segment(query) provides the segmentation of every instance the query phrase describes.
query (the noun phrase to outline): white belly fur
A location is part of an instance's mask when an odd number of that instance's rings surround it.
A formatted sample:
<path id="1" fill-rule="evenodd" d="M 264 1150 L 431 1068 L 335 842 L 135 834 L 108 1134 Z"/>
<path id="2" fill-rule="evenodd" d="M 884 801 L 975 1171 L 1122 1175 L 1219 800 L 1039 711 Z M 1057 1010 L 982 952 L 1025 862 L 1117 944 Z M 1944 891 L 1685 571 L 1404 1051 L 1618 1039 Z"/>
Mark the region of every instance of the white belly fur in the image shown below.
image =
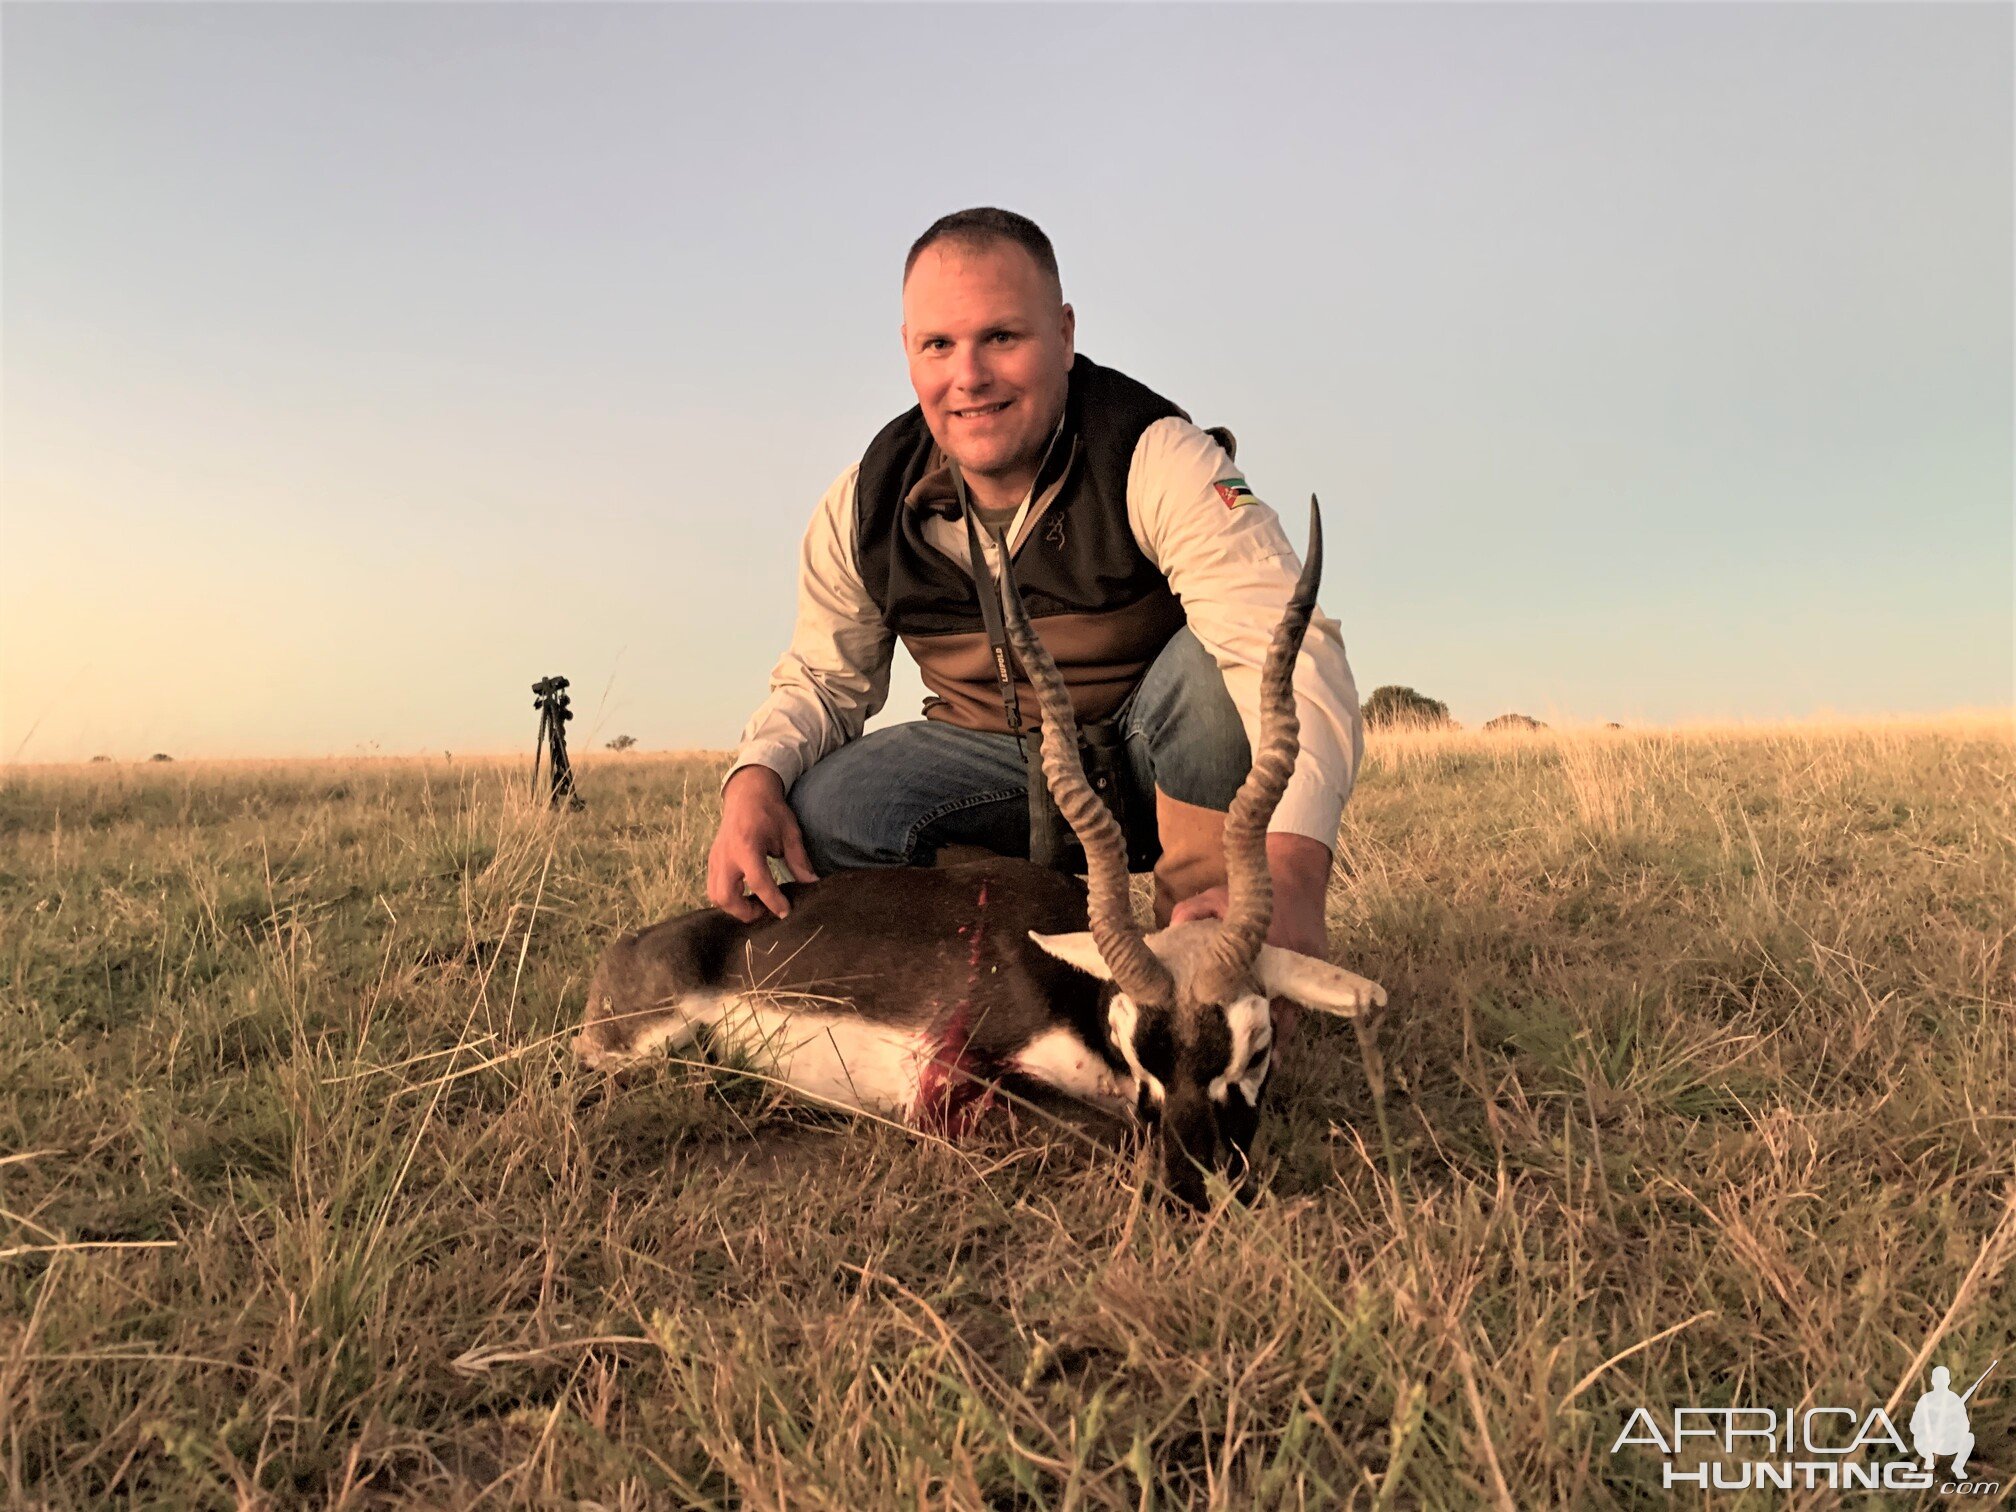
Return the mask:
<path id="1" fill-rule="evenodd" d="M 632 1055 L 640 1059 L 661 1049 L 679 1051 L 703 1027 L 711 1030 L 714 1053 L 740 1061 L 818 1102 L 908 1121 L 917 1109 L 922 1071 L 928 1058 L 924 1035 L 895 1028 L 809 1000 L 794 1001 L 768 995 L 746 998 L 737 993 L 695 992 L 676 1005 L 675 1013 L 639 1037 Z M 1131 1114 L 1137 1093 L 1131 1078 L 1115 1074 L 1075 1033 L 1053 1027 L 1029 1042 L 1011 1061 L 1011 1067 L 1086 1103 Z"/>
<path id="2" fill-rule="evenodd" d="M 752 998 L 717 991 L 693 993 L 676 1005 L 675 1016 L 656 1026 L 634 1046 L 638 1057 L 663 1048 L 677 1052 L 702 1027 L 712 1030 L 711 1047 L 717 1056 L 738 1061 L 818 1102 L 907 1120 L 916 1104 L 924 1050 L 921 1036 L 830 1008 L 815 1000 L 797 1002 L 768 995 Z"/>

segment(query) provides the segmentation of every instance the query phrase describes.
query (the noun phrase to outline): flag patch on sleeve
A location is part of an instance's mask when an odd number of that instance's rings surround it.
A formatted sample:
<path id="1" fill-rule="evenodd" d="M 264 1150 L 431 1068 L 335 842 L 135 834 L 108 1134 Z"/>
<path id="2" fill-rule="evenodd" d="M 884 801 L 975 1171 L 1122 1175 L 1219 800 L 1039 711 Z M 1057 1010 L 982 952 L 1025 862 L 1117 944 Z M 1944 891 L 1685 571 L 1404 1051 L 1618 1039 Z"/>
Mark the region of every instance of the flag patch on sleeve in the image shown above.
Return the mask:
<path id="1" fill-rule="evenodd" d="M 1230 509 L 1259 502 L 1243 477 L 1235 476 L 1215 481 L 1213 486 L 1226 508 Z"/>

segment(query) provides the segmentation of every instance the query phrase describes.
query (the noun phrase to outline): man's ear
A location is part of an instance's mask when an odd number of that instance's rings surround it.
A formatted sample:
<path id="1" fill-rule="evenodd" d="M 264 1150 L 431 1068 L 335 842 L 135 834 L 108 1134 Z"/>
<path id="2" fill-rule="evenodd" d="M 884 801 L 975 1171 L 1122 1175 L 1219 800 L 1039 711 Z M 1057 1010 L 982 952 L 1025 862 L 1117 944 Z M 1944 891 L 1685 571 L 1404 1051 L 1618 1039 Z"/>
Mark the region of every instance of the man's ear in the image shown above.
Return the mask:
<path id="1" fill-rule="evenodd" d="M 1382 986 L 1316 958 L 1265 944 L 1261 945 L 1254 972 L 1269 995 L 1288 998 L 1307 1007 L 1349 1019 L 1368 1007 L 1385 1005 L 1388 997 Z"/>
<path id="2" fill-rule="evenodd" d="M 1066 358 L 1065 366 L 1068 372 L 1075 362 L 1075 313 L 1069 302 L 1062 305 L 1062 332 Z"/>
<path id="3" fill-rule="evenodd" d="M 1029 937 L 1045 951 L 1075 967 L 1102 980 L 1112 980 L 1112 975 L 1089 931 L 1055 935 L 1046 935 L 1032 931 Z"/>

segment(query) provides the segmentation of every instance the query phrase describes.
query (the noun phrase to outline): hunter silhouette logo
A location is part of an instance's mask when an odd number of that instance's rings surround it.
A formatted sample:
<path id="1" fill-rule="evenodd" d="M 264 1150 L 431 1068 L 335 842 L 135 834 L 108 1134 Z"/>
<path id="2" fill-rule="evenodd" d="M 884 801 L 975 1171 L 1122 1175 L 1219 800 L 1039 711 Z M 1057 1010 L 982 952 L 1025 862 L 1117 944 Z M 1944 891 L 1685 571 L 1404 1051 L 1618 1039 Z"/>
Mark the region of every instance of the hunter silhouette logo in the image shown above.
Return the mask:
<path id="1" fill-rule="evenodd" d="M 1990 1496 L 2002 1490 L 1999 1480 L 1966 1480 L 1968 1461 L 1977 1443 L 1967 1403 L 1999 1363 L 1999 1357 L 1961 1394 L 1950 1389 L 1951 1371 L 1943 1365 L 1932 1370 L 1930 1387 L 1918 1399 L 1908 1423 L 1909 1445 L 1883 1406 L 1864 1409 L 1831 1405 L 1791 1408 L 1759 1406 L 1677 1407 L 1660 1416 L 1644 1406 L 1633 1410 L 1610 1450 L 1614 1455 L 1631 1446 L 1652 1450 L 1661 1460 L 1661 1485 L 1668 1489 L 1687 1484 L 1706 1490 L 1797 1489 L 1936 1491 L 1943 1495 Z M 1951 1477 L 1939 1478 L 1937 1461 L 1950 1460 Z"/>
<path id="2" fill-rule="evenodd" d="M 1965 1392 L 1957 1395 L 1950 1390 L 1950 1370 L 1945 1366 L 1936 1367 L 1932 1373 L 1932 1389 L 1919 1398 L 1909 1422 L 1913 1445 L 1929 1471 L 1939 1457 L 1952 1456 L 1952 1472 L 1955 1479 L 1964 1478 L 1966 1463 L 1975 1443 L 1965 1403 L 1999 1361 L 1998 1357 Z"/>

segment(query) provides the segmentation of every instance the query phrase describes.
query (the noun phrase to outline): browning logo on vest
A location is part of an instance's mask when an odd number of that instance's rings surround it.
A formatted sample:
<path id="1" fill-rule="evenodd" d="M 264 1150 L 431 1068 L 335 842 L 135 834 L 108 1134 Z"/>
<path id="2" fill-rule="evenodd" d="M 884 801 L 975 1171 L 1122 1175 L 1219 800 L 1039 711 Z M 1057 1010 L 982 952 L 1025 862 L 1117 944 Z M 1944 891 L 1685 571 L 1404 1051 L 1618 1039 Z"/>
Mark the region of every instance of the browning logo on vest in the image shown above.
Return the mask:
<path id="1" fill-rule="evenodd" d="M 1045 549 L 1015 554 L 1016 578 L 1026 609 L 1062 673 L 1080 721 L 1104 719 L 1114 712 L 1184 620 L 1181 604 L 1133 539 L 1126 508 L 1127 481 L 1138 437 L 1157 419 L 1188 416 L 1180 407 L 1122 374 L 1080 356 L 1070 371 L 1063 427 L 1035 484 L 1035 497 L 1058 486 L 1035 531 Z M 863 581 L 886 623 L 908 648 L 930 693 L 925 715 L 977 730 L 1006 730 L 993 654 L 968 568 L 926 537 L 926 522 L 958 512 L 947 469 L 918 407 L 886 425 L 869 446 L 857 474 L 857 556 Z M 1038 703 L 1017 667 L 1021 704 L 1032 720 Z"/>

